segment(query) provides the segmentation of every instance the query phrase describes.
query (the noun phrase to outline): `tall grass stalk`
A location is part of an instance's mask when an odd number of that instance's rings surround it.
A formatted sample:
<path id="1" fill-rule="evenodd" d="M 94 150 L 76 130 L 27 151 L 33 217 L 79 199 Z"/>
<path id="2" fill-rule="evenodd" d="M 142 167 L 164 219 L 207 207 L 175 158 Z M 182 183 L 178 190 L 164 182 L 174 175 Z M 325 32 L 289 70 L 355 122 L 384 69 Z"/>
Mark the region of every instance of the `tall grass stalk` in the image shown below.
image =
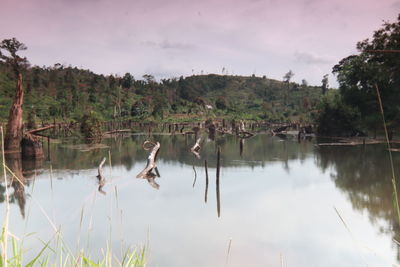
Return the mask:
<path id="1" fill-rule="evenodd" d="M 9 215 L 10 211 L 9 200 L 9 196 L 7 180 L 6 167 L 5 161 L 4 146 L 4 137 L 3 128 L 1 125 L 0 129 L 1 133 L 1 147 L 3 167 L 3 173 L 5 181 L 5 191 L 6 195 L 5 199 L 6 205 L 5 218 L 2 230 L 2 232 L 0 240 L 2 251 L 2 259 L 0 260 L 0 264 L 6 267 L 8 266 L 8 257 L 7 253 L 8 249 L 8 231 Z"/>
<path id="2" fill-rule="evenodd" d="M 385 135 L 388 151 L 390 160 L 392 176 L 392 182 L 394 198 L 394 203 L 397 214 L 398 221 L 400 224 L 400 211 L 398 194 L 397 189 L 396 179 L 392 154 L 390 142 L 388 134 L 386 122 L 384 114 L 384 111 L 381 99 L 379 88 L 377 84 L 375 84 L 376 91 L 378 100 L 383 123 Z"/>

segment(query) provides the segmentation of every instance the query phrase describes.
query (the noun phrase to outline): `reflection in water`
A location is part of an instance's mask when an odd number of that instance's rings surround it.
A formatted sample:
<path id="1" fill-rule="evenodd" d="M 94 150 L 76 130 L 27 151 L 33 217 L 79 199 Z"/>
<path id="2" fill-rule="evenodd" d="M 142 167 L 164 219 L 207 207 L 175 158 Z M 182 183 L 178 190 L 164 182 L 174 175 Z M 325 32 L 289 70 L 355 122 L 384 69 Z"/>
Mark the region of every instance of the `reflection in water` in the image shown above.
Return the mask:
<path id="1" fill-rule="evenodd" d="M 195 185 L 197 178 L 197 173 L 195 168 L 193 164 L 192 168 L 193 166 L 194 176 L 193 186 L 192 186 L 194 189 Z"/>
<path id="2" fill-rule="evenodd" d="M 307 210 L 314 193 L 309 190 L 304 191 L 302 185 L 325 183 L 331 184 L 330 180 L 322 180 L 322 175 L 317 171 L 313 181 L 308 180 L 308 171 L 316 167 L 326 172 L 330 172 L 334 185 L 346 195 L 354 210 L 366 212 L 375 228 L 385 233 L 389 233 L 396 240 L 400 240 L 400 228 L 392 201 L 391 171 L 387 152 L 383 146 L 373 145 L 350 147 L 315 147 L 314 143 L 301 139 L 299 144 L 297 137 L 288 137 L 283 141 L 279 136 L 273 137 L 258 135 L 245 141 L 234 136 L 217 136 L 215 141 L 204 139 L 200 150 L 204 163 L 194 157 L 187 144 L 197 143 L 193 136 L 176 135 L 172 136 L 152 136 L 157 140 L 153 143 L 145 140 L 147 136 L 133 135 L 126 138 L 106 138 L 104 142 L 109 148 L 114 166 L 124 166 L 122 172 L 127 176 L 142 170 L 136 177 L 147 179 L 148 183 L 156 189 L 161 188 L 155 181 L 160 174 L 157 168 L 156 161 L 162 166 L 165 173 L 171 177 L 162 192 L 140 190 L 136 187 L 125 188 L 130 192 L 126 196 L 130 201 L 133 190 L 142 197 L 152 197 L 157 194 L 159 202 L 146 202 L 147 209 L 137 207 L 144 220 L 153 219 L 160 221 L 157 215 L 149 215 L 152 207 L 162 205 L 163 212 L 176 218 L 176 222 L 171 219 L 169 229 L 183 229 L 186 224 L 179 224 L 178 220 L 187 223 L 198 223 L 197 215 L 204 214 L 185 206 L 190 214 L 183 217 L 181 211 L 174 213 L 178 202 L 192 205 L 190 199 L 199 200 L 203 193 L 192 189 L 182 180 L 194 172 L 193 187 L 197 181 L 197 175 L 204 166 L 205 178 L 204 203 L 211 202 L 208 198 L 208 188 L 209 182 L 208 167 L 216 169 L 216 194 L 217 216 L 221 216 L 221 179 L 228 174 L 230 179 L 224 179 L 224 203 L 230 203 L 224 206 L 224 218 L 218 219 L 215 215 L 215 206 L 212 202 L 211 212 L 205 214 L 207 220 L 204 225 L 210 224 L 212 228 L 201 228 L 201 230 L 212 229 L 213 219 L 228 228 L 246 228 L 236 226 L 248 225 L 248 220 L 240 224 L 243 214 L 252 218 L 265 211 L 273 212 L 279 220 L 281 216 L 286 216 L 286 211 L 291 210 L 294 201 L 299 201 Z M 84 151 L 67 147 L 76 140 L 68 140 L 67 143 L 51 144 L 52 165 L 55 173 L 66 170 L 70 173 L 75 173 L 79 170 L 91 170 L 94 178 L 98 166 L 99 192 L 104 192 L 105 178 L 101 168 L 105 162 L 104 155 L 109 151 L 101 148 Z M 7 158 L 7 165 L 19 179 L 9 180 L 8 186 L 13 188 L 11 199 L 19 207 L 21 215 L 25 216 L 26 189 L 23 185 L 29 185 L 29 175 L 33 174 L 32 170 L 42 168 L 41 162 L 23 161 L 19 158 L 13 159 Z M 74 180 L 63 181 L 63 187 L 58 187 L 59 193 L 62 197 L 67 187 L 75 189 Z M 257 244 L 259 240 L 270 242 L 249 231 L 242 235 Z M 266 201 L 265 196 L 278 202 L 280 211 L 271 206 L 261 204 L 257 206 L 260 201 Z M 268 167 L 268 172 L 275 171 L 279 179 L 262 179 Z M 291 192 L 304 192 L 306 200 L 290 196 Z M 314 231 L 326 234 L 325 226 L 315 226 L 310 232 Z M 6 182 L 0 188 L 0 202 L 4 200 Z M 263 224 L 258 229 L 254 218 L 250 224 L 258 231 L 265 228 Z M 296 233 L 290 237 L 298 238 L 297 242 L 304 242 L 304 237 Z M 284 234 L 293 225 L 286 221 L 287 225 L 282 226 Z M 238 201 L 236 195 L 231 192 L 248 194 Z M 271 225 L 270 229 L 281 231 L 279 223 Z M 185 173 L 185 177 L 175 177 L 176 170 Z M 395 163 L 400 160 L 400 154 L 393 154 Z M 244 178 L 254 169 L 252 180 Z M 281 245 L 281 236 L 278 241 L 272 239 L 271 243 Z M 63 206 L 71 204 L 61 198 L 60 202 Z M 147 158 L 147 165 L 142 171 L 144 161 L 139 160 Z M 400 177 L 400 170 L 396 165 L 396 176 Z M 302 222 L 302 218 L 296 217 L 295 223 Z M 274 199 L 274 192 L 283 192 Z M 163 220 L 159 229 L 166 229 Z M 286 176 L 280 172 L 283 168 L 287 171 Z M 319 210 L 323 215 L 330 214 L 324 210 Z M 296 186 L 295 191 L 290 189 L 291 185 Z M 289 202 L 279 201 L 287 197 Z M 224 168 L 224 173 L 220 174 L 220 168 Z M 41 178 L 52 177 L 43 174 Z M 251 204 L 243 206 L 242 201 Z M 314 253 L 301 250 L 301 253 Z M 43 193 L 49 187 L 43 187 Z M 251 198 L 253 193 L 257 198 Z M 328 188 L 323 184 L 322 189 Z"/>
<path id="3" fill-rule="evenodd" d="M 148 157 L 147 164 L 145 168 L 135 177 L 140 178 L 145 178 L 153 188 L 158 189 L 159 189 L 160 185 L 155 182 L 155 178 L 156 176 L 160 177 L 159 174 L 158 170 L 156 167 L 156 163 L 158 152 L 160 148 L 160 143 L 158 142 L 154 143 L 149 141 L 145 141 L 142 146 L 145 150 L 148 150 L 152 149 Z M 153 173 L 153 170 L 155 170 L 156 174 Z"/>
<path id="4" fill-rule="evenodd" d="M 99 165 L 98 170 L 98 174 L 97 176 L 99 185 L 98 190 L 101 193 L 105 195 L 107 193 L 103 190 L 104 184 L 105 186 L 106 181 L 105 177 L 102 174 L 102 168 L 106 160 L 105 156 L 102 161 Z"/>
<path id="5" fill-rule="evenodd" d="M 241 158 L 243 153 L 244 139 L 242 138 L 240 138 L 239 147 L 240 153 Z"/>
<path id="6" fill-rule="evenodd" d="M 205 191 L 205 203 L 207 203 L 208 186 L 209 183 L 208 174 L 207 160 L 204 161 L 205 167 L 206 182 Z"/>
<path id="7" fill-rule="evenodd" d="M 25 217 L 25 207 L 26 201 L 25 188 L 24 186 L 26 182 L 22 170 L 22 160 L 20 155 L 18 154 L 11 154 L 6 156 L 6 162 L 7 166 L 12 173 L 11 174 L 11 186 L 12 186 L 14 190 L 13 194 L 10 199 L 10 202 L 15 202 L 15 199 L 16 200 L 20 209 L 20 212 L 23 218 Z"/>
<path id="8" fill-rule="evenodd" d="M 334 181 L 336 186 L 346 193 L 354 209 L 362 211 L 367 210 L 372 224 L 378 224 L 378 219 L 384 219 L 389 225 L 385 228 L 380 227 L 382 232 L 391 232 L 394 240 L 400 241 L 400 228 L 393 202 L 393 190 L 391 182 L 391 168 L 388 153 L 386 149 L 383 145 L 369 145 L 367 146 L 346 147 L 342 146 L 331 147 L 327 146 L 320 146 L 316 151 L 318 166 L 325 171 L 332 168 L 334 173 L 330 175 Z M 393 154 L 394 163 L 400 161 L 400 154 Z M 400 171 L 397 164 L 395 170 L 396 177 L 400 177 Z M 400 259 L 400 251 L 398 251 L 397 259 Z M 399 248 L 396 244 L 394 245 Z"/>

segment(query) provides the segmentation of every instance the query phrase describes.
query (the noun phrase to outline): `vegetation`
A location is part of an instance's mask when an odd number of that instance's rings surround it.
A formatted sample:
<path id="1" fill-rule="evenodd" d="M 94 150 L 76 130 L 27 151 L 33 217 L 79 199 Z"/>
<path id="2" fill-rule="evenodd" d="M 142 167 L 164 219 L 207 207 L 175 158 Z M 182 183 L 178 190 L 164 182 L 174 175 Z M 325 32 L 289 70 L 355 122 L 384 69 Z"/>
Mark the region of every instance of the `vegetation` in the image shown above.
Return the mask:
<path id="1" fill-rule="evenodd" d="M 337 76 L 340 87 L 340 100 L 337 101 L 336 105 L 349 106 L 361 115 L 353 124 L 348 126 L 360 125 L 364 130 L 371 130 L 376 134 L 377 129 L 382 130 L 382 118 L 380 117 L 377 90 L 380 91 L 381 98 L 385 113 L 385 118 L 389 131 L 391 137 L 394 131 L 399 128 L 400 114 L 400 95 L 398 91 L 400 87 L 400 49 L 400 14 L 397 21 L 393 23 L 385 22 L 381 28 L 374 32 L 372 39 L 367 39 L 358 43 L 357 48 L 360 53 L 356 55 L 349 56 L 341 60 L 332 70 Z M 348 109 L 344 108 L 342 109 L 323 109 L 324 112 L 320 114 L 319 122 L 329 122 L 322 119 L 322 117 L 331 117 L 338 121 L 343 117 L 347 117 Z M 325 129 L 328 125 L 320 125 L 320 129 Z M 345 129 L 345 131 L 351 131 L 354 129 Z M 324 114 L 328 112 L 332 114 Z"/>
<path id="2" fill-rule="evenodd" d="M 321 111 L 318 117 L 316 118 L 317 130 L 320 135 L 329 136 L 343 136 L 341 135 L 352 136 L 357 135 L 357 131 L 358 127 L 357 122 L 359 121 L 360 115 L 357 109 L 345 104 L 341 101 L 340 97 L 337 96 L 333 97 L 325 97 L 322 101 L 320 105 L 320 109 Z"/>
<path id="3" fill-rule="evenodd" d="M 310 114 L 315 111 L 321 95 L 321 88 L 307 85 L 305 80 L 302 85 L 289 81 L 294 74 L 290 70 L 290 77 L 286 78 L 283 82 L 262 77 L 250 76 L 252 77 L 220 75 L 215 74 L 165 79 L 158 82 L 150 75 L 144 75 L 142 80 L 135 79 L 129 72 L 122 77 L 111 75 L 99 75 L 89 71 L 59 64 L 49 67 L 41 67 L 35 66 L 28 68 L 24 71 L 25 81 L 25 101 L 24 106 L 26 117 L 30 114 L 34 114 L 37 121 L 67 121 L 72 120 L 79 121 L 83 115 L 94 111 L 101 120 L 125 119 L 140 120 L 191 120 L 195 118 L 219 117 L 277 121 L 310 120 Z M 0 64 L 0 119 L 5 120 L 9 109 L 9 105 L 15 90 L 13 73 L 4 64 Z"/>
<path id="4" fill-rule="evenodd" d="M 23 118 L 23 111 L 22 107 L 24 99 L 24 94 L 22 72 L 29 64 L 26 58 L 20 57 L 17 52 L 28 49 L 25 45 L 14 38 L 3 40 L 0 44 L 0 63 L 3 63 L 6 68 L 8 68 L 16 82 L 14 97 L 9 113 L 5 139 L 5 149 L 9 151 L 20 151 L 20 146 L 22 138 Z"/>

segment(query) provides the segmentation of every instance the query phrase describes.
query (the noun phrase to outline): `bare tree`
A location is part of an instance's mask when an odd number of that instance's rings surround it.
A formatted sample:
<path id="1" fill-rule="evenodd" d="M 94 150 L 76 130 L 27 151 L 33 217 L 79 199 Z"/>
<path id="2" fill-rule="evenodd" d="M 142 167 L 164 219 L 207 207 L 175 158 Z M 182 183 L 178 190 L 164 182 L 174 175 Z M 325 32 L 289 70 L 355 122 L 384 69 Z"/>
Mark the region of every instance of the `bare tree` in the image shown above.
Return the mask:
<path id="1" fill-rule="evenodd" d="M 0 62 L 4 63 L 12 69 L 15 75 L 16 81 L 16 90 L 14 99 L 12 105 L 10 109 L 8 121 L 4 144 L 5 150 L 10 151 L 20 151 L 21 147 L 22 133 L 23 129 L 23 110 L 22 108 L 24 96 L 22 73 L 21 73 L 23 69 L 27 67 L 29 64 L 26 57 L 20 57 L 17 52 L 28 49 L 23 43 L 19 42 L 15 37 L 11 39 L 4 39 L 0 44 Z"/>
<path id="2" fill-rule="evenodd" d="M 284 94 L 284 103 L 286 107 L 288 100 L 288 98 L 290 83 L 291 78 L 294 76 L 294 72 L 293 74 L 292 70 L 288 70 L 290 71 L 288 72 L 284 75 L 283 80 L 286 84 L 287 82 L 287 88 L 285 93 Z"/>

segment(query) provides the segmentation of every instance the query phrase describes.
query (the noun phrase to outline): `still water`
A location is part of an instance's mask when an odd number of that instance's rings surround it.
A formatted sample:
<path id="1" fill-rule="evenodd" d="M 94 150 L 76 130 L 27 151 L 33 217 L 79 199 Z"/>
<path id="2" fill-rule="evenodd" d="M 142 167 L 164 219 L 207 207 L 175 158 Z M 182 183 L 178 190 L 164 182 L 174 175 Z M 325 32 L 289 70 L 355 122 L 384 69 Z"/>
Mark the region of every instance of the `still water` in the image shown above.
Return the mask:
<path id="1" fill-rule="evenodd" d="M 232 136 L 220 137 L 213 141 L 203 138 L 200 160 L 189 149 L 195 142 L 194 136 L 177 136 L 155 135 L 149 138 L 141 134 L 105 139 L 100 147 L 89 149 L 76 140 L 51 143 L 51 161 L 29 162 L 8 159 L 9 167 L 26 182 L 25 188 L 14 184 L 10 189 L 13 193 L 11 206 L 10 231 L 18 237 L 25 236 L 24 246 L 29 249 L 27 254 L 37 252 L 43 246 L 40 240 L 47 242 L 54 236 L 55 229 L 61 230 L 65 244 L 73 251 L 83 249 L 93 255 L 100 255 L 109 241 L 114 252 L 118 255 L 122 247 L 147 245 L 148 266 L 282 266 L 391 266 L 398 263 L 399 250 L 395 240 L 400 240 L 392 202 L 391 174 L 387 151 L 383 145 L 353 146 L 318 146 L 315 140 L 282 139 L 265 135 L 259 135 L 243 141 Z M 161 142 L 157 165 L 160 176 L 150 180 L 136 178 L 146 165 L 148 153 L 141 146 L 146 139 Z M 99 191 L 97 167 L 104 157 L 108 158 L 102 170 L 107 183 Z M 216 185 L 217 146 L 221 147 L 221 170 L 218 197 Z M 4 177 L 0 191 L 0 206 L 4 211 Z M 204 160 L 207 160 L 209 181 L 207 187 Z M 393 154 L 396 167 L 400 161 L 400 154 Z M 0 220 L 5 219 L 3 211 Z"/>

